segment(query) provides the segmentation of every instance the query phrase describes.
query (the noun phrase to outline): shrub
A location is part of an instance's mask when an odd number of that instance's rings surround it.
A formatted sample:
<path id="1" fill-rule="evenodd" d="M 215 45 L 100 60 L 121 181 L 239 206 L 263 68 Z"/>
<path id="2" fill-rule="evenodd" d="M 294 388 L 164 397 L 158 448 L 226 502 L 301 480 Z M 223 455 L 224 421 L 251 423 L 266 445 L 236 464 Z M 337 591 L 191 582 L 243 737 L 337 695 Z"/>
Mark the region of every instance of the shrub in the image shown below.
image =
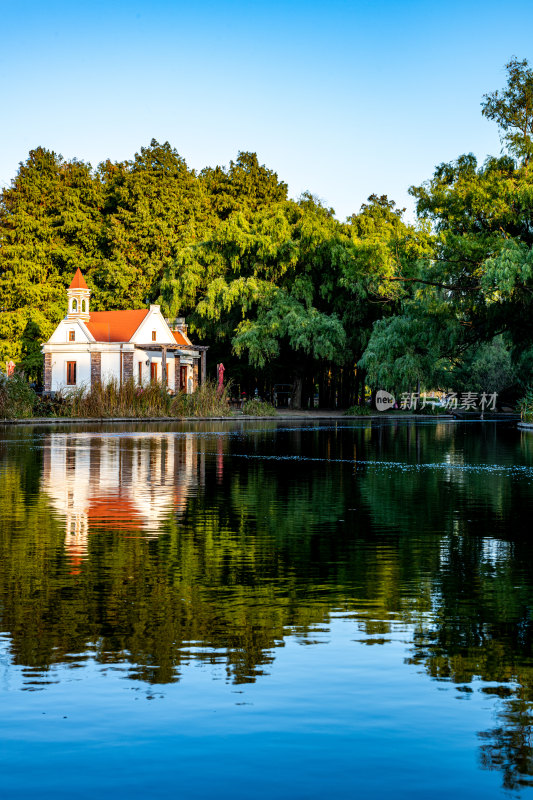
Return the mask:
<path id="1" fill-rule="evenodd" d="M 31 417 L 36 402 L 37 396 L 33 389 L 29 385 L 23 373 L 16 373 L 9 378 L 4 374 L 0 374 L 0 417 L 6 419 Z"/>
<path id="2" fill-rule="evenodd" d="M 519 401 L 518 406 L 521 415 L 521 419 L 526 422 L 533 422 L 533 387 L 527 386 L 526 393 L 523 398 Z"/>
<path id="3" fill-rule="evenodd" d="M 348 416 L 370 416 L 375 415 L 379 412 L 369 406 L 361 406 L 355 405 L 345 410 L 344 414 Z"/>
<path id="4" fill-rule="evenodd" d="M 231 383 L 229 382 L 224 387 L 222 393 L 219 393 L 217 384 L 213 381 L 206 381 L 204 384 L 200 385 L 194 393 L 190 395 L 181 393 L 172 398 L 171 407 L 171 414 L 174 416 L 202 416 L 206 417 L 219 416 L 230 416 L 232 413 L 229 403 L 229 399 L 231 391 Z"/>
<path id="5" fill-rule="evenodd" d="M 255 398 L 245 402 L 242 408 L 243 414 L 251 416 L 277 416 L 277 411 L 275 407 L 268 403 Z"/>

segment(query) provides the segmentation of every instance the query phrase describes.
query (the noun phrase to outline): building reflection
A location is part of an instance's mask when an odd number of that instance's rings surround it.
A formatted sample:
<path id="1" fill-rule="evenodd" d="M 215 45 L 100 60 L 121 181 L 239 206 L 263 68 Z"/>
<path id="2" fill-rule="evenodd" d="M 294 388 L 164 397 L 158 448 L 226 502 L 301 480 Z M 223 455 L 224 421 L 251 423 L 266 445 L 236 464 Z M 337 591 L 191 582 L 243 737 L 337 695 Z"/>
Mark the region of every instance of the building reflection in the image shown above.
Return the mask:
<path id="1" fill-rule="evenodd" d="M 165 520 L 184 511 L 188 498 L 204 480 L 205 463 L 191 434 L 158 434 L 126 436 L 50 433 L 44 443 L 42 489 L 49 496 L 52 506 L 65 520 L 65 546 L 72 569 L 72 574 L 78 574 L 81 563 L 88 553 L 89 535 L 96 532 L 118 531 L 130 536 L 154 537 L 164 530 Z"/>

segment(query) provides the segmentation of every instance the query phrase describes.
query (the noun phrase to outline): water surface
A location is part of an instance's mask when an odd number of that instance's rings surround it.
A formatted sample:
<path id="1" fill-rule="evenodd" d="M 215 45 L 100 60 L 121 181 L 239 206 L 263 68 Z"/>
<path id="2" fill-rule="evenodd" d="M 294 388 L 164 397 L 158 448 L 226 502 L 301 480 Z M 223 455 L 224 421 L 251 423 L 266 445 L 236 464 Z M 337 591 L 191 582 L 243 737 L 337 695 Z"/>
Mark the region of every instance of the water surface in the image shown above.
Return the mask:
<path id="1" fill-rule="evenodd" d="M 499 797 L 529 794 L 533 781 L 532 544 L 533 484 L 533 436 L 501 423 L 407 422 L 378 421 L 298 422 L 279 421 L 120 426 L 0 428 L 0 790 L 5 798 L 123 797 L 234 798 Z"/>

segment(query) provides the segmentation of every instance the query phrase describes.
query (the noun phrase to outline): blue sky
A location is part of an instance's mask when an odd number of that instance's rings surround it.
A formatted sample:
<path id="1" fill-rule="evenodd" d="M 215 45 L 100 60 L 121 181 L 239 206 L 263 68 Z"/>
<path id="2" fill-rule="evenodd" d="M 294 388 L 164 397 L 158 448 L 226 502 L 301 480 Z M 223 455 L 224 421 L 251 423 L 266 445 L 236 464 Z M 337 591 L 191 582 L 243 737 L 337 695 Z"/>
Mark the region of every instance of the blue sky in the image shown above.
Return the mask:
<path id="1" fill-rule="evenodd" d="M 400 205 L 413 209 L 406 188 L 429 178 L 435 165 L 471 151 L 482 159 L 501 150 L 496 127 L 480 116 L 481 95 L 505 85 L 504 65 L 513 55 L 533 61 L 533 2 L 467 2 L 398 1 L 354 2 L 198 2 L 194 5 L 175 0 L 85 2 L 0 0 L 0 94 L 3 112 L 0 127 L 0 184 L 7 186 L 31 148 L 39 145 L 96 164 L 105 158 L 126 160 L 153 138 L 169 141 L 193 168 L 227 163 L 241 150 L 255 150 L 261 160 L 287 182 L 293 198 L 308 189 L 334 208 L 340 219 L 357 210 L 370 193 L 387 194 Z"/>

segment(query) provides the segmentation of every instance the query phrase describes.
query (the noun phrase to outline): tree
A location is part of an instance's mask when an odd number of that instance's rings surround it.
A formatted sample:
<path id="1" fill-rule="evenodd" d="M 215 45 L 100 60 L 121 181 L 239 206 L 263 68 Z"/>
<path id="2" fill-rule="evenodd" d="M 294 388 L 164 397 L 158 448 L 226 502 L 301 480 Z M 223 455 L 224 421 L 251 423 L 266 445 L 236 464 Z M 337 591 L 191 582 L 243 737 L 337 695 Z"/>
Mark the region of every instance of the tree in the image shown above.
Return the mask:
<path id="1" fill-rule="evenodd" d="M 533 70 L 529 68 L 529 62 L 525 59 L 520 61 L 514 56 L 509 63 L 504 66 L 507 71 L 507 85 L 505 89 L 484 95 L 482 106 L 482 114 L 488 119 L 495 121 L 500 129 L 502 142 L 506 145 L 509 151 L 527 164 L 533 154 Z"/>
<path id="2" fill-rule="evenodd" d="M 232 214 L 236 212 L 247 214 L 253 213 L 262 208 L 287 200 L 287 184 L 279 180 L 277 174 L 263 165 L 259 164 L 257 154 L 252 152 L 239 152 L 236 161 L 231 161 L 228 169 L 219 166 L 202 170 L 199 177 L 201 182 L 210 198 L 214 210 L 220 220 L 226 220 Z"/>
<path id="3" fill-rule="evenodd" d="M 208 199 L 194 171 L 188 169 L 186 162 L 167 142 L 160 144 L 154 138 L 148 147 L 141 149 L 132 160 L 114 164 L 108 161 L 100 165 L 98 173 L 105 195 L 103 248 L 105 259 L 95 277 L 99 290 L 99 301 L 103 307 L 127 308 L 138 307 L 156 299 L 165 268 L 182 246 L 204 239 L 206 232 L 215 222 Z"/>
<path id="4" fill-rule="evenodd" d="M 41 147 L 31 151 L 26 162 L 22 164 L 11 186 L 3 190 L 0 200 L 0 293 L 3 311 L 0 315 L 0 360 L 11 358 L 22 362 L 24 368 L 34 375 L 41 369 L 40 345 L 52 332 L 66 310 L 66 288 L 78 266 L 89 276 L 101 260 L 102 226 L 101 214 L 102 194 L 100 181 L 92 175 L 91 165 L 78 161 L 67 162 L 59 155 Z"/>

